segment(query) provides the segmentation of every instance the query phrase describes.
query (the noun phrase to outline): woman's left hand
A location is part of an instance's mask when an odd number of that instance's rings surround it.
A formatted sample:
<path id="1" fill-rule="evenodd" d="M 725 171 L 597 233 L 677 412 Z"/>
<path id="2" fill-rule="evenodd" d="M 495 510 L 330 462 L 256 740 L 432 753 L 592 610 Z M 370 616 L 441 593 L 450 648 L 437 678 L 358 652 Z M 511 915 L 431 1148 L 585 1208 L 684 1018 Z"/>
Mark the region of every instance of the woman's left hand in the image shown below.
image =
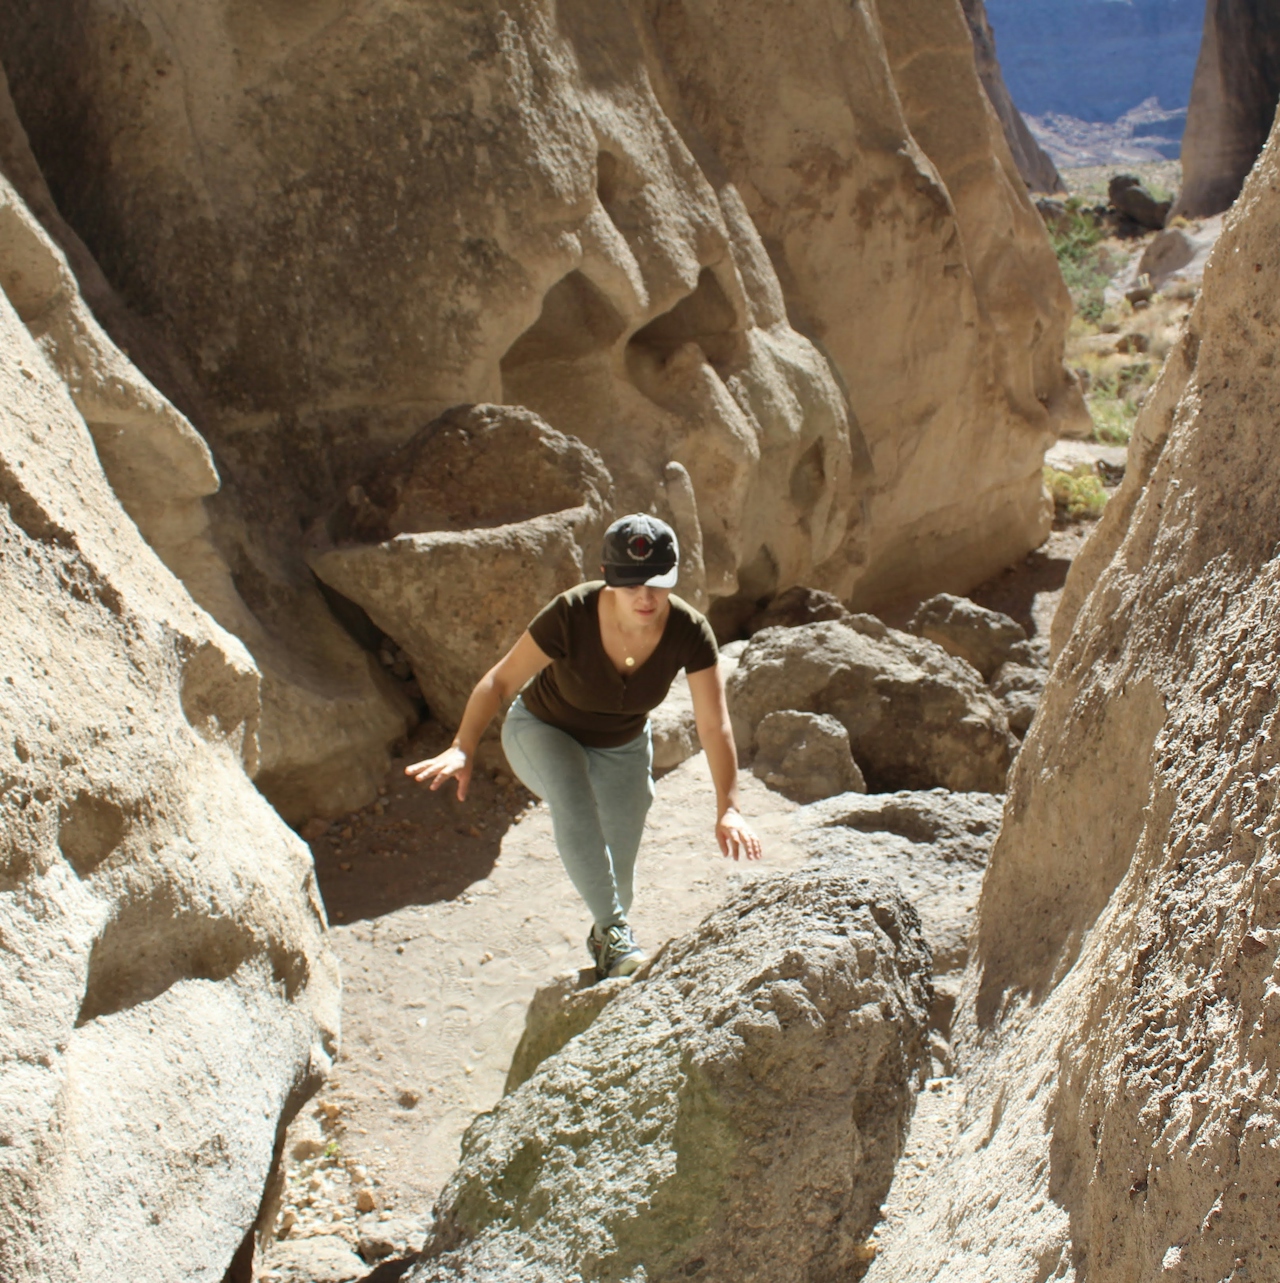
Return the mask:
<path id="1" fill-rule="evenodd" d="M 722 853 L 725 857 L 737 860 L 744 857 L 749 860 L 757 860 L 761 858 L 762 848 L 759 838 L 735 808 L 729 807 L 716 823 L 716 838 Z"/>

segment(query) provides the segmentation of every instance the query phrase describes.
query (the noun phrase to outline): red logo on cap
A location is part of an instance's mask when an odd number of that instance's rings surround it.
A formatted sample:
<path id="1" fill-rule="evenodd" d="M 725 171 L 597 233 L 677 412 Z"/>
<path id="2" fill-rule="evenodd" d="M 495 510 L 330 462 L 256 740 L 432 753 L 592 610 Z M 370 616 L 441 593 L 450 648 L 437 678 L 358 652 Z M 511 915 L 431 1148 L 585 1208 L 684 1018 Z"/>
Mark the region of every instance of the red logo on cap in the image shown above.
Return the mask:
<path id="1" fill-rule="evenodd" d="M 627 550 L 630 556 L 637 561 L 643 561 L 647 559 L 653 547 L 652 541 L 645 535 L 637 534 L 628 541 Z"/>

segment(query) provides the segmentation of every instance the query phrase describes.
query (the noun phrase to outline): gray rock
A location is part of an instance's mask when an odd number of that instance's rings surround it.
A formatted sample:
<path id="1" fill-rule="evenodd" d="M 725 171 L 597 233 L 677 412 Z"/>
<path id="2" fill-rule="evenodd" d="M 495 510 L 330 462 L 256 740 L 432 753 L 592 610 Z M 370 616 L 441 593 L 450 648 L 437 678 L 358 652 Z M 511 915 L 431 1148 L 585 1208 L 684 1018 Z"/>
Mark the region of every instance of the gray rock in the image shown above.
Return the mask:
<path id="1" fill-rule="evenodd" d="M 629 976 L 597 982 L 594 969 L 587 969 L 558 976 L 535 992 L 526 1016 L 526 1027 L 512 1059 L 503 1093 L 511 1093 L 536 1072 L 542 1062 L 558 1052 L 573 1038 L 590 1026 L 608 1002 L 631 983 Z"/>
<path id="2" fill-rule="evenodd" d="M 1125 174 L 1113 176 L 1108 185 L 1108 198 L 1112 206 L 1119 212 L 1145 228 L 1156 230 L 1163 228 L 1171 206 L 1171 201 L 1157 201 L 1137 176 Z"/>
<path id="3" fill-rule="evenodd" d="M 908 631 L 936 643 L 949 653 L 970 663 L 986 681 L 1009 656 L 1012 646 L 1027 639 L 1022 626 L 1007 615 L 981 607 L 967 598 L 946 594 L 939 594 L 920 604 L 907 625 Z"/>
<path id="4" fill-rule="evenodd" d="M 993 677 L 990 686 L 993 694 L 1000 699 L 1006 710 L 1011 730 L 1020 737 L 1025 734 L 1032 721 L 1046 682 L 1047 674 L 1044 668 L 1022 664 L 1011 661 L 1003 664 Z"/>
<path id="5" fill-rule="evenodd" d="M 765 717 L 756 730 L 757 749 L 753 765 L 753 773 L 770 788 L 797 802 L 807 803 L 846 792 L 866 792 L 865 781 L 851 754 L 848 732 L 839 721 L 827 715 L 784 710 L 772 713 Z"/>
<path id="6" fill-rule="evenodd" d="M 1196 255 L 1196 244 L 1182 229 L 1170 228 L 1160 232 L 1152 240 L 1143 253 L 1138 266 L 1138 275 L 1146 275 L 1157 290 L 1168 276 L 1190 264 Z"/>
<path id="7" fill-rule="evenodd" d="M 265 1283 L 346 1283 L 363 1278 L 369 1273 L 369 1265 L 341 1238 L 330 1234 L 280 1242 L 272 1250 L 268 1270 L 259 1276 Z"/>
<path id="8" fill-rule="evenodd" d="M 794 586 L 774 597 L 769 604 L 750 618 L 743 627 L 749 637 L 769 627 L 793 627 L 809 623 L 831 621 L 847 622 L 852 614 L 833 594 L 803 586 Z"/>
<path id="9" fill-rule="evenodd" d="M 969 938 L 987 859 L 1001 822 L 1003 798 L 983 793 L 953 793 L 937 788 L 932 791 L 834 797 L 804 808 L 796 816 L 798 843 L 823 866 L 894 881 L 919 912 L 938 976 L 961 969 L 968 958 Z"/>
<path id="10" fill-rule="evenodd" d="M 752 639 L 728 685 L 730 711 L 739 750 L 747 761 L 754 752 L 756 729 L 770 712 L 788 709 L 831 714 L 849 733 L 852 752 L 871 790 L 944 787 L 959 791 L 1001 792 L 1014 745 L 1003 708 L 986 689 L 975 670 L 930 641 L 890 629 L 872 619 L 877 629 L 864 632 L 833 622 L 764 631 Z"/>
<path id="11" fill-rule="evenodd" d="M 928 960 L 914 911 L 894 890 L 865 880 L 814 872 L 756 882 L 666 950 L 600 1013 L 595 1022 L 468 1131 L 459 1167 L 439 1198 L 436 1233 L 409 1283 L 461 1280 L 671 1279 L 696 1276 L 703 1283 L 757 1279 L 773 1283 L 856 1276 L 901 1148 L 925 1052 Z"/>

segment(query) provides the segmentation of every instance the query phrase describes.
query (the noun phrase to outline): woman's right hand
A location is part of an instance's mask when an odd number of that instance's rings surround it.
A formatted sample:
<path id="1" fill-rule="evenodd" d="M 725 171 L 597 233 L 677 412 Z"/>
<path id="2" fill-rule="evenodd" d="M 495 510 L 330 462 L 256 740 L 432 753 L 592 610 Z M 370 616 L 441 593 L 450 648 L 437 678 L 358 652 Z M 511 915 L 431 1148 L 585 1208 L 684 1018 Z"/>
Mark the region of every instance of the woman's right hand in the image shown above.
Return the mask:
<path id="1" fill-rule="evenodd" d="M 404 773 L 419 783 L 428 783 L 432 791 L 437 790 L 451 778 L 457 783 L 457 800 L 464 801 L 469 787 L 473 765 L 471 757 L 457 745 L 451 745 L 448 749 L 434 757 L 404 767 Z"/>

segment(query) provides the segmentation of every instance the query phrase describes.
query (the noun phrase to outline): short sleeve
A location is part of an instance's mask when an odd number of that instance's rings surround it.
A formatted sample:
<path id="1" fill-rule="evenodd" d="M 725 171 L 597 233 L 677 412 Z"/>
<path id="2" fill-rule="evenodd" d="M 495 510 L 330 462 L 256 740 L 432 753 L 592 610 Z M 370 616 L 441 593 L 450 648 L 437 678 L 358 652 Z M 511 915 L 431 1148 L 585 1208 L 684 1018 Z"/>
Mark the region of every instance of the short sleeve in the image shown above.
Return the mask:
<path id="1" fill-rule="evenodd" d="M 686 658 L 683 667 L 687 673 L 699 672 L 712 667 L 718 662 L 718 647 L 714 633 L 707 619 L 699 613 L 691 610 L 690 617 L 689 637 L 686 646 Z"/>
<path id="2" fill-rule="evenodd" d="M 542 609 L 529 624 L 527 630 L 543 653 L 553 660 L 565 660 L 569 651 L 569 616 L 568 603 L 563 594 L 555 598 Z"/>

